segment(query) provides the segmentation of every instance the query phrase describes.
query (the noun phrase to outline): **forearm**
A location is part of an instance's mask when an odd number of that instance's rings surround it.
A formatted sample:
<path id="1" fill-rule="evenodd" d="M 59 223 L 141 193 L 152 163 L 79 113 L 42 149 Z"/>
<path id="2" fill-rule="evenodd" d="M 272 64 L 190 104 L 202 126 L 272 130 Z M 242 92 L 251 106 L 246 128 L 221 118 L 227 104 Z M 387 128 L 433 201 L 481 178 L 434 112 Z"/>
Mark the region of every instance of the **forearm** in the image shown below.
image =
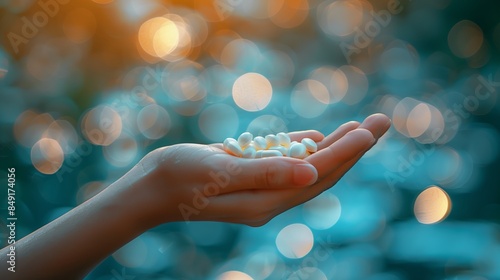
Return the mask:
<path id="1" fill-rule="evenodd" d="M 2 267 L 0 274 L 0 279 L 75 279 L 84 277 L 92 268 L 109 255 L 122 246 L 154 225 L 143 219 L 144 197 L 137 193 L 137 187 L 129 187 L 130 182 L 122 178 L 93 198 L 72 210 L 61 217 L 15 243 L 17 261 L 15 274 L 7 270 L 7 257 L 8 247 L 0 250 L 0 260 Z M 144 183 L 139 180 L 137 184 Z"/>

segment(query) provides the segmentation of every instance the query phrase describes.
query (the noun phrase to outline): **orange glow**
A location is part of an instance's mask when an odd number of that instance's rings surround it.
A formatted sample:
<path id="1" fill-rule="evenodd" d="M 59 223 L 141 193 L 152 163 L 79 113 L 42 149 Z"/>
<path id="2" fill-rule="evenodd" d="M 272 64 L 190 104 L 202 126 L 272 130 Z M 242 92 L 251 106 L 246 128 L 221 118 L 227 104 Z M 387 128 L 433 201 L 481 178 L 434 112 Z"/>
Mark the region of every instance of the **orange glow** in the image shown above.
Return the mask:
<path id="1" fill-rule="evenodd" d="M 408 133 L 410 137 L 415 138 L 420 136 L 429 128 L 431 120 L 431 112 L 428 106 L 424 103 L 420 103 L 411 110 L 408 116 L 407 121 L 407 125 L 406 123 Z"/>
<path id="2" fill-rule="evenodd" d="M 216 278 L 218 280 L 253 280 L 253 278 L 247 274 L 239 271 L 228 271 L 223 273 Z"/>
<path id="3" fill-rule="evenodd" d="M 115 0 L 91 0 L 94 2 L 100 4 L 107 4 L 112 2 Z"/>
<path id="4" fill-rule="evenodd" d="M 53 174 L 57 172 L 63 164 L 64 158 L 64 154 L 62 148 L 56 140 L 48 138 L 43 138 L 34 144 L 31 150 L 31 160 L 34 167 L 40 172 L 44 174 Z"/>
<path id="5" fill-rule="evenodd" d="M 476 53 L 481 47 L 484 39 L 482 30 L 478 25 L 471 21 L 467 20 L 462 20 L 453 26 L 448 35 L 448 44 L 452 52 L 458 57 L 462 58 L 466 58 L 470 57 Z"/>
<path id="6" fill-rule="evenodd" d="M 86 138 L 92 143 L 96 145 L 106 146 L 112 143 L 120 136 L 122 128 L 122 121 L 120 116 L 113 108 L 106 106 L 101 105 L 87 112 L 82 121 L 82 131 Z"/>
<path id="7" fill-rule="evenodd" d="M 89 40 L 94 34 L 96 30 L 97 24 L 95 17 L 92 12 L 87 9 L 83 8 L 76 8 L 68 13 L 65 18 L 63 24 L 63 30 L 67 38 L 74 43 L 83 43 Z"/>
<path id="8" fill-rule="evenodd" d="M 232 92 L 233 98 L 236 104 L 241 108 L 247 111 L 253 112 L 262 110 L 268 105 L 271 99 L 273 94 L 273 90 L 271 84 L 268 79 L 260 74 L 256 73 L 246 73 L 238 78 L 235 82 L 233 86 Z"/>
<path id="9" fill-rule="evenodd" d="M 161 57 L 170 53 L 176 48 L 179 42 L 179 31 L 173 21 L 163 17 L 155 17 L 144 22 L 141 26 L 138 34 L 139 44 L 146 53 L 154 57 Z"/>
<path id="10" fill-rule="evenodd" d="M 311 72 L 310 78 L 318 81 L 325 85 L 328 90 L 329 94 L 329 103 L 336 103 L 342 100 L 345 96 L 347 92 L 348 88 L 348 82 L 346 76 L 342 70 L 329 67 L 321 67 Z"/>
<path id="11" fill-rule="evenodd" d="M 273 23 L 279 27 L 286 28 L 293 28 L 301 24 L 305 21 L 308 16 L 309 12 L 309 5 L 307 0 L 269 0 L 268 3 L 268 12 L 270 16 Z"/>
<path id="12" fill-rule="evenodd" d="M 436 186 L 433 186 L 420 193 L 415 202 L 414 209 L 414 213 L 418 221 L 423 224 L 432 224 L 437 223 L 445 219 L 449 214 L 451 210 L 451 202 L 450 198 L 446 192 L 442 189 Z"/>

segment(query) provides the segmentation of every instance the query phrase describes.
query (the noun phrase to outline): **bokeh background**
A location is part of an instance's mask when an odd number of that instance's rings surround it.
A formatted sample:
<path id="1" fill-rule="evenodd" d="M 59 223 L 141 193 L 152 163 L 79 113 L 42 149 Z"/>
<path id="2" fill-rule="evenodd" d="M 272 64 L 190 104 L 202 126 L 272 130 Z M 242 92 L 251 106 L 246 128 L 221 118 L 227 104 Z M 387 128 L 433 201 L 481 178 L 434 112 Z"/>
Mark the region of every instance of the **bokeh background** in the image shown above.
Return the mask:
<path id="1" fill-rule="evenodd" d="M 391 130 L 336 186 L 316 198 L 281 215 L 261 228 L 207 222 L 166 224 L 145 233 L 107 258 L 86 279 L 495 279 L 500 279 L 499 102 L 500 3 L 496 1 L 321 0 L 208 0 L 204 1 L 64 0 L 4 0 L 0 2 L 0 166 L 0 178 L 6 178 L 7 167 L 16 167 L 17 192 L 18 239 L 47 223 L 99 192 L 126 172 L 146 153 L 160 146 L 186 142 L 213 143 L 249 130 L 256 135 L 314 128 L 327 134 L 346 121 L 361 120 L 371 113 L 382 112 L 394 118 Z M 7 214 L 6 191 L 0 191 L 3 224 Z M 1 226 L 2 244 L 6 244 L 6 226 Z"/>

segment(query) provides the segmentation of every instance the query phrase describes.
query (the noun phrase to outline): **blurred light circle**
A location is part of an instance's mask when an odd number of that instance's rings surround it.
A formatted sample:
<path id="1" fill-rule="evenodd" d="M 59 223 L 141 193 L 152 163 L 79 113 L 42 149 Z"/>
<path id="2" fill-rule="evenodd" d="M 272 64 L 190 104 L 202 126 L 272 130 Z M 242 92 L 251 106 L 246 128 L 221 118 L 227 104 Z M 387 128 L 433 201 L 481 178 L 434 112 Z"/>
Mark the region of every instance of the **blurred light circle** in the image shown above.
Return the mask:
<path id="1" fill-rule="evenodd" d="M 57 120 L 52 122 L 45 132 L 43 133 L 42 137 L 46 138 L 50 138 L 55 140 L 59 143 L 65 154 L 69 154 L 74 152 L 78 144 L 79 140 L 78 136 L 72 124 L 65 120 Z"/>
<path id="2" fill-rule="evenodd" d="M 171 123 L 170 115 L 168 113 L 164 108 L 156 104 L 152 104 L 142 108 L 137 117 L 137 123 L 139 130 L 146 138 L 154 140 L 158 139 L 166 135 L 170 129 Z"/>
<path id="3" fill-rule="evenodd" d="M 326 276 L 323 271 L 318 268 L 314 267 L 302 267 L 297 271 L 293 272 L 287 279 L 288 280 L 301 280 L 305 279 L 324 280 L 329 280 Z"/>
<path id="4" fill-rule="evenodd" d="M 306 19 L 309 13 L 309 5 L 307 0 L 268 0 L 267 2 L 268 6 L 268 13 L 272 21 L 276 26 L 284 28 L 293 28 L 298 26 L 303 23 Z"/>
<path id="5" fill-rule="evenodd" d="M 320 67 L 315 70 L 311 73 L 309 77 L 314 80 L 321 82 L 328 90 L 330 96 L 329 103 L 336 103 L 342 100 L 346 94 L 349 86 L 348 81 L 346 76 L 342 70 L 331 67 Z"/>
<path id="6" fill-rule="evenodd" d="M 57 172 L 61 167 L 64 161 L 64 153 L 61 147 L 57 141 L 53 139 L 47 138 L 43 138 L 36 142 L 33 146 L 31 150 L 31 160 L 34 167 L 40 172 L 46 174 L 53 174 Z"/>
<path id="7" fill-rule="evenodd" d="M 284 256 L 291 259 L 296 259 L 301 258 L 307 255 L 311 250 L 314 244 L 314 237 L 312 231 L 306 225 L 297 223 L 289 225 L 282 229 L 278 234 L 276 238 L 276 245 L 280 253 Z"/>
<path id="8" fill-rule="evenodd" d="M 229 68 L 236 69 L 243 71 L 251 71 L 255 69 L 259 64 L 261 60 L 262 55 L 257 45 L 253 42 L 249 40 L 243 39 L 238 38 L 226 44 L 223 48 L 221 52 L 220 59 L 221 64 Z"/>
<path id="9" fill-rule="evenodd" d="M 204 86 L 204 82 L 202 80 L 202 74 L 204 67 L 200 64 L 190 60 L 181 60 L 169 64 L 164 70 L 162 77 L 162 87 L 170 98 L 176 101 L 198 101 L 204 99 L 206 96 L 206 90 Z"/>
<path id="10" fill-rule="evenodd" d="M 281 118 L 274 115 L 262 115 L 252 120 L 248 126 L 246 131 L 250 132 L 255 136 L 264 136 L 270 134 L 276 134 L 280 132 L 287 132 L 288 130 L 285 121 Z"/>
<path id="11" fill-rule="evenodd" d="M 428 144 L 436 142 L 443 134 L 445 130 L 445 121 L 443 116 L 439 109 L 430 104 L 426 104 L 430 111 L 430 123 L 428 129 L 420 136 L 415 139 L 422 144 Z"/>
<path id="12" fill-rule="evenodd" d="M 424 103 L 420 103 L 412 109 L 408 115 L 406 123 L 407 130 L 410 137 L 415 138 L 420 136 L 429 128 L 431 121 L 431 112 L 429 106 Z"/>
<path id="13" fill-rule="evenodd" d="M 267 78 L 260 74 L 256 73 L 246 73 L 238 78 L 233 84 L 232 93 L 233 98 L 236 104 L 241 108 L 247 111 L 253 112 L 263 110 L 270 102 L 273 94 L 273 90 L 271 84 Z"/>
<path id="14" fill-rule="evenodd" d="M 239 271 L 228 271 L 219 275 L 216 279 L 219 280 L 253 280 L 253 278 L 247 274 L 243 272 Z"/>
<path id="15" fill-rule="evenodd" d="M 218 142 L 222 142 L 225 138 L 234 136 L 238 130 L 239 122 L 238 116 L 235 110 L 231 107 L 225 104 L 215 104 L 210 106 L 203 110 L 198 119 L 198 123 L 200 130 L 205 137 L 212 141 Z"/>
<path id="16" fill-rule="evenodd" d="M 408 116 L 414 107 L 420 102 L 412 98 L 404 98 L 397 103 L 392 113 L 392 120 L 394 128 L 400 133 L 406 136 L 406 137 L 410 137 L 408 131 Z"/>
<path id="17" fill-rule="evenodd" d="M 168 14 L 162 17 L 155 17 L 148 20 L 141 25 L 138 34 L 138 42 L 142 50 L 152 57 L 161 58 L 168 61 L 175 61 L 188 55 L 191 49 L 192 42 L 191 38 L 190 29 L 182 17 L 174 14 Z"/>
<path id="18" fill-rule="evenodd" d="M 103 147 L 103 153 L 106 160 L 111 164 L 117 167 L 124 167 L 129 165 L 133 162 L 137 155 L 138 151 L 138 146 L 136 140 L 132 137 L 126 133 L 122 133 L 119 138 L 118 138 L 109 145 Z"/>
<path id="19" fill-rule="evenodd" d="M 210 40 L 206 43 L 208 52 L 213 59 L 219 63 L 223 63 L 222 60 L 222 55 L 224 50 L 227 45 L 237 39 L 241 39 L 241 37 L 238 33 L 231 29 L 224 29 L 216 31 L 213 35 L 210 36 Z M 255 44 L 254 47 L 259 51 Z"/>
<path id="20" fill-rule="evenodd" d="M 307 202 L 303 206 L 303 212 L 304 218 L 307 224 L 313 229 L 322 230 L 330 228 L 337 223 L 340 217 L 341 213 L 341 205 L 339 199 L 334 195 L 328 192 L 324 192 L 319 196 Z"/>
<path id="21" fill-rule="evenodd" d="M 194 47 L 202 45 L 206 40 L 208 36 L 208 26 L 206 20 L 202 16 L 197 13 L 192 12 L 184 16 L 183 17 L 183 18 L 190 29 L 192 37 L 192 46 Z"/>
<path id="22" fill-rule="evenodd" d="M 292 92 L 290 100 L 292 109 L 300 116 L 306 118 L 314 118 L 320 116 L 325 111 L 328 106 L 330 100 L 330 96 L 327 88 L 321 83 L 315 80 L 310 79 L 299 82 L 295 87 Z"/>
<path id="23" fill-rule="evenodd" d="M 276 268 L 278 264 L 278 257 L 275 252 L 265 251 L 259 251 L 252 254 L 249 259 L 245 266 L 245 271 L 254 276 L 258 279 L 264 279 L 270 276 Z"/>
<path id="24" fill-rule="evenodd" d="M 47 113 L 39 114 L 34 111 L 30 110 L 26 110 L 18 116 L 15 122 L 14 127 L 14 135 L 18 143 L 26 147 L 32 147 L 35 143 L 41 139 L 43 134 L 54 121 L 51 115 Z"/>
<path id="25" fill-rule="evenodd" d="M 161 25 L 155 32 L 152 39 L 153 47 L 154 51 L 155 51 L 154 55 L 158 57 L 163 57 L 171 53 L 176 49 L 179 42 L 179 30 L 174 22 L 168 19 L 163 19 Z"/>
<path id="26" fill-rule="evenodd" d="M 476 53 L 481 47 L 483 43 L 483 33 L 481 29 L 478 25 L 471 21 L 467 20 L 462 20 L 454 25 L 448 34 L 448 43 L 449 47 L 454 54 L 458 57 L 462 58 L 466 58 L 470 57 Z"/>
<path id="27" fill-rule="evenodd" d="M 451 202 L 450 198 L 446 192 L 442 189 L 436 186 L 431 186 L 419 194 L 415 202 L 414 207 L 414 212 L 415 216 L 420 223 L 425 224 L 432 224 L 437 223 L 445 219 L 449 215 L 451 208 Z"/>
<path id="28" fill-rule="evenodd" d="M 318 23 L 320 27 L 326 34 L 334 36 L 346 36 L 352 34 L 355 30 L 361 26 L 363 19 L 363 8 L 360 2 L 356 0 L 339 0 L 329 4 L 322 4 L 318 5 Z"/>
<path id="29" fill-rule="evenodd" d="M 350 105 L 353 105 L 358 103 L 364 99 L 368 91 L 369 83 L 367 78 L 364 72 L 360 69 L 356 67 L 348 65 L 345 65 L 338 68 L 343 72 L 347 79 L 348 83 L 348 89 L 346 94 L 342 101 L 343 102 Z"/>
<path id="30" fill-rule="evenodd" d="M 443 134 L 445 129 L 445 125 L 444 118 L 440 111 L 435 107 L 431 105 L 412 98 L 407 97 L 398 102 L 394 109 L 392 118 L 395 129 L 400 133 L 423 144 L 435 143 Z"/>
<path id="31" fill-rule="evenodd" d="M 94 34 L 96 30 L 97 24 L 94 14 L 90 10 L 83 8 L 76 8 L 71 11 L 67 13 L 63 23 L 63 30 L 66 36 L 71 42 L 76 43 L 83 43 L 89 40 Z"/>
<path id="32" fill-rule="evenodd" d="M 401 80 L 409 79 L 415 76 L 417 72 L 419 64 L 419 58 L 418 53 L 415 48 L 407 43 L 400 41 L 395 41 L 390 44 L 383 53 L 380 57 L 381 66 L 384 69 L 388 76 L 394 79 Z"/>
<path id="33" fill-rule="evenodd" d="M 114 142 L 120 135 L 122 130 L 122 121 L 120 115 L 112 108 L 108 106 L 99 105 L 86 113 L 82 120 L 82 131 L 84 135 L 88 140 L 90 142 L 95 145 L 107 146 Z"/>

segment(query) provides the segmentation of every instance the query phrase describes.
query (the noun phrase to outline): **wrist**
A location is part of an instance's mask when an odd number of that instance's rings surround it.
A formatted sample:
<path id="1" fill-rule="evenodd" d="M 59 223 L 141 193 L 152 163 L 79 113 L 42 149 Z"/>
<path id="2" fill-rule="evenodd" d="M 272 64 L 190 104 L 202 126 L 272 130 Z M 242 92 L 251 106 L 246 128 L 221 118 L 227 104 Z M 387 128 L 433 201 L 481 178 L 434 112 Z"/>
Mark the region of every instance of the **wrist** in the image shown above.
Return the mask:
<path id="1" fill-rule="evenodd" d="M 161 161 L 165 149 L 158 149 L 148 154 L 135 166 L 130 171 L 108 188 L 116 193 L 115 197 L 118 203 L 122 204 L 128 209 L 123 209 L 139 227 L 145 231 L 164 223 L 175 221 L 174 214 L 175 209 L 170 209 L 176 202 L 171 200 L 175 194 L 169 193 L 167 183 L 164 179 L 166 171 L 162 166 Z"/>

